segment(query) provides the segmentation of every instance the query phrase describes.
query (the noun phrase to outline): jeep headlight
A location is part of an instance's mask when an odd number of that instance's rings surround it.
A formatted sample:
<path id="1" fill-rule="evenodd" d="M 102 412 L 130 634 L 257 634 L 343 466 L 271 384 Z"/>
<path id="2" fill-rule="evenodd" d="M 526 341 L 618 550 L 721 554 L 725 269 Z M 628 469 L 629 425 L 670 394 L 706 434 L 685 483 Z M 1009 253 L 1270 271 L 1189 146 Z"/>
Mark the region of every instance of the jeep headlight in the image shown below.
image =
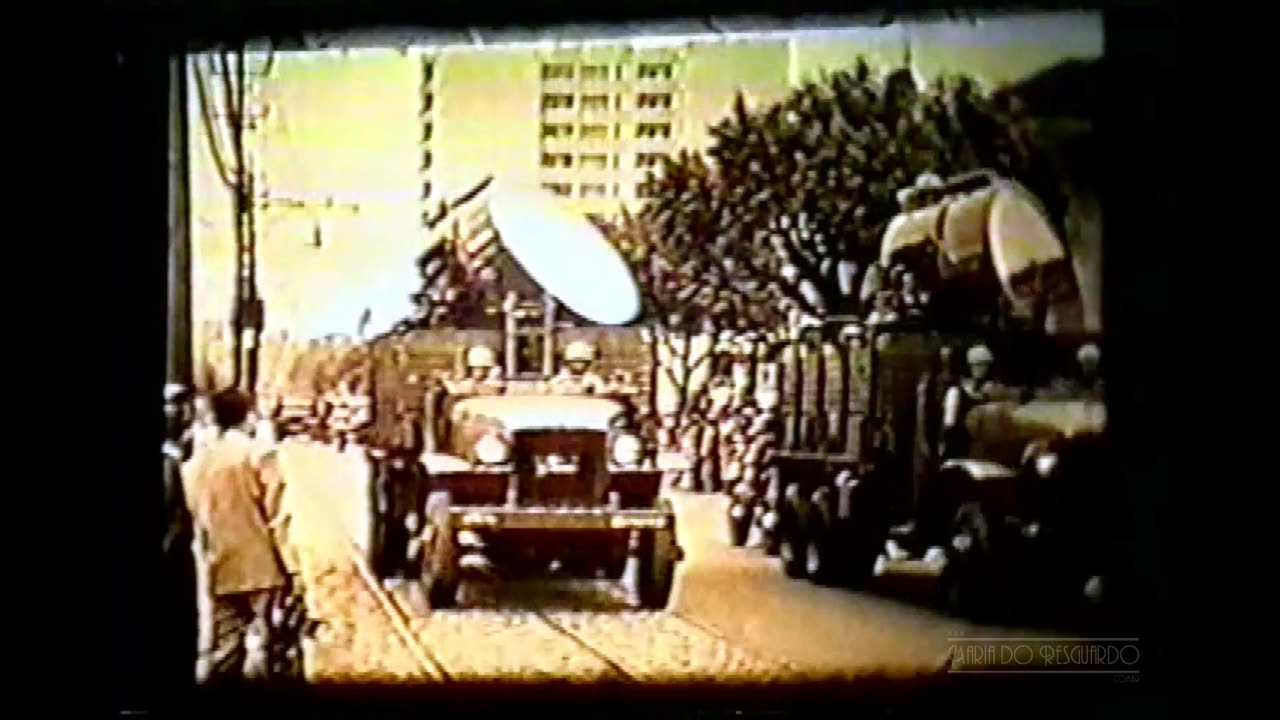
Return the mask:
<path id="1" fill-rule="evenodd" d="M 511 451 L 510 445 L 494 434 L 487 434 L 477 442 L 474 449 L 477 459 L 482 463 L 488 465 L 495 465 L 505 463 L 510 459 Z"/>
<path id="2" fill-rule="evenodd" d="M 614 440 L 612 451 L 613 461 L 617 464 L 623 466 L 633 466 L 640 463 L 643 452 L 643 446 L 640 438 L 633 434 L 621 434 Z"/>
<path id="3" fill-rule="evenodd" d="M 1054 453 L 1044 453 L 1037 456 L 1034 462 L 1037 473 L 1043 477 L 1048 477 L 1052 474 L 1058 463 L 1058 456 Z"/>

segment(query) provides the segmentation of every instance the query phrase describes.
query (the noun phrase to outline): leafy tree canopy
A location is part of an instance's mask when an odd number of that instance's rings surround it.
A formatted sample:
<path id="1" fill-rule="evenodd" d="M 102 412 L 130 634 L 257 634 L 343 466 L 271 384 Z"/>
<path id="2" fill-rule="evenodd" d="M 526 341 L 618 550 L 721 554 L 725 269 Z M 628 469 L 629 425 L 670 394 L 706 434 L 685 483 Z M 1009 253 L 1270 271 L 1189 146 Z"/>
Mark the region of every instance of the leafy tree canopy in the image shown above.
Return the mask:
<path id="1" fill-rule="evenodd" d="M 1038 195 L 1055 218 L 1061 206 L 1056 179 L 1030 119 L 1013 93 L 985 94 L 970 77 L 945 77 L 921 89 L 908 70 L 896 70 L 878 78 L 861 59 L 852 69 L 831 74 L 799 87 L 779 103 L 751 110 L 739 94 L 729 115 L 711 128 L 712 143 L 705 153 L 680 152 L 647 179 L 650 199 L 635 216 L 625 216 L 613 235 L 638 271 L 651 316 L 688 330 L 763 327 L 794 311 L 818 317 L 859 310 L 851 278 L 875 260 L 887 222 L 900 210 L 896 194 L 925 172 L 945 177 L 983 168 L 1017 179 Z"/>

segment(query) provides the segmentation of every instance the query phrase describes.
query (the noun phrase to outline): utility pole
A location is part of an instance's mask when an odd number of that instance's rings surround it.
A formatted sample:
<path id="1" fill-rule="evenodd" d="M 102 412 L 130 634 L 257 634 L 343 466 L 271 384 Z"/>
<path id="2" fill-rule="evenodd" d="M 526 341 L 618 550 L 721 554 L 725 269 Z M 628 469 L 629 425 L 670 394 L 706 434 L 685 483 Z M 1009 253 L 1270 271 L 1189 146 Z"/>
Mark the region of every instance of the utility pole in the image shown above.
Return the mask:
<path id="1" fill-rule="evenodd" d="M 214 102 L 200 72 L 196 73 L 196 88 L 199 94 L 202 124 L 219 177 L 231 193 L 232 215 L 236 253 L 234 273 L 234 296 L 231 310 L 232 344 L 232 384 L 252 393 L 257 383 L 257 354 L 263 322 L 263 309 L 256 282 L 256 235 L 253 178 L 248 166 L 250 151 L 246 146 L 246 133 L 257 120 L 256 114 L 248 109 L 249 77 L 247 45 L 238 42 L 233 50 L 222 49 L 217 52 L 215 73 L 221 84 L 221 102 Z M 228 134 L 224 143 L 218 140 L 218 124 Z"/>
<path id="2" fill-rule="evenodd" d="M 170 214 L 169 218 L 168 291 L 168 347 L 166 367 L 166 381 L 180 383 L 192 388 L 192 344 L 190 290 L 190 188 L 188 152 L 188 92 L 186 58 L 180 55 L 170 61 L 169 176 L 169 194 Z"/>

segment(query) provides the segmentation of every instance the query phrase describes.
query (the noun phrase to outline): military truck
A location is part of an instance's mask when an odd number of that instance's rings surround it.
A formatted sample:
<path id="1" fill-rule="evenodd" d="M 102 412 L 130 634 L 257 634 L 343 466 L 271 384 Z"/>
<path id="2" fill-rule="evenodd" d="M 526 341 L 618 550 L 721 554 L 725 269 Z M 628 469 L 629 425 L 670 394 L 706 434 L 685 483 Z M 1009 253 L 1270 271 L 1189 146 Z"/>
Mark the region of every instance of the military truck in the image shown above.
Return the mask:
<path id="1" fill-rule="evenodd" d="M 639 315 L 638 291 L 629 270 L 596 229 L 583 218 L 563 215 L 550 198 L 504 200 L 498 197 L 492 208 L 492 222 L 501 244 L 502 281 L 463 323 L 382 338 L 374 348 L 375 436 L 394 437 L 408 424 L 418 427 L 428 485 L 426 507 L 407 510 L 420 514 L 420 573 L 428 602 L 437 609 L 457 604 L 463 583 L 549 575 L 622 581 L 635 605 L 663 609 L 670 598 L 676 565 L 681 558 L 673 509 L 660 495 L 661 476 L 654 463 L 653 443 L 638 432 L 640 408 L 649 406 L 653 375 L 649 351 L 633 322 Z M 583 293 L 582 265 L 597 285 Z M 578 261 L 568 269 L 562 259 L 572 256 Z"/>
<path id="2" fill-rule="evenodd" d="M 1036 585 L 1073 586 L 1103 552 L 1085 529 L 1097 513 L 1063 514 L 1061 508 L 1106 505 L 1095 479 L 1101 471 L 1102 406 L 1031 398 L 1063 364 L 1064 348 L 1086 339 L 1074 334 L 1049 335 L 1042 324 L 1048 308 L 1065 317 L 1079 302 L 1065 254 L 1034 200 L 1016 185 L 980 173 L 948 183 L 926 184 L 931 201 L 921 204 L 907 194 L 905 215 L 891 223 L 885 239 L 885 261 L 923 249 L 942 271 L 938 280 L 994 292 L 1015 311 L 1034 320 L 1015 329 L 1001 323 L 910 318 L 888 323 L 869 323 L 857 318 L 831 318 L 795 328 L 776 356 L 785 434 L 774 462 L 775 486 L 769 496 L 769 515 L 783 569 L 791 577 L 862 584 L 876 574 L 921 565 L 941 575 L 941 598 L 953 611 L 971 613 L 990 608 L 1014 578 L 1037 575 Z M 937 417 L 926 417 L 920 381 L 936 371 L 941 348 L 950 346 L 957 354 L 978 341 L 990 347 L 1007 372 L 1006 386 L 1022 390 L 970 411 L 964 421 L 974 441 L 964 457 L 937 460 Z"/>

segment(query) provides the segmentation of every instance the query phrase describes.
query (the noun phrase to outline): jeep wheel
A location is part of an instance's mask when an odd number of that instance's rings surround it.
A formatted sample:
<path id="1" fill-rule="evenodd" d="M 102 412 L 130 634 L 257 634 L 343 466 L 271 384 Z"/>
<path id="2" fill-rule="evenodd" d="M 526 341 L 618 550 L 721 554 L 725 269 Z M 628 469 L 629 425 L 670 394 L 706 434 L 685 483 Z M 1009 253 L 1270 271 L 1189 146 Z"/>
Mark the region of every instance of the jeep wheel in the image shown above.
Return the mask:
<path id="1" fill-rule="evenodd" d="M 673 590 L 676 563 L 680 560 L 681 553 L 676 543 L 674 526 L 665 529 L 651 531 L 648 544 L 641 558 L 641 571 L 639 597 L 641 607 L 652 610 L 662 610 L 667 608 Z M 674 513 L 668 501 L 663 500 L 660 509 L 674 519 Z"/>

